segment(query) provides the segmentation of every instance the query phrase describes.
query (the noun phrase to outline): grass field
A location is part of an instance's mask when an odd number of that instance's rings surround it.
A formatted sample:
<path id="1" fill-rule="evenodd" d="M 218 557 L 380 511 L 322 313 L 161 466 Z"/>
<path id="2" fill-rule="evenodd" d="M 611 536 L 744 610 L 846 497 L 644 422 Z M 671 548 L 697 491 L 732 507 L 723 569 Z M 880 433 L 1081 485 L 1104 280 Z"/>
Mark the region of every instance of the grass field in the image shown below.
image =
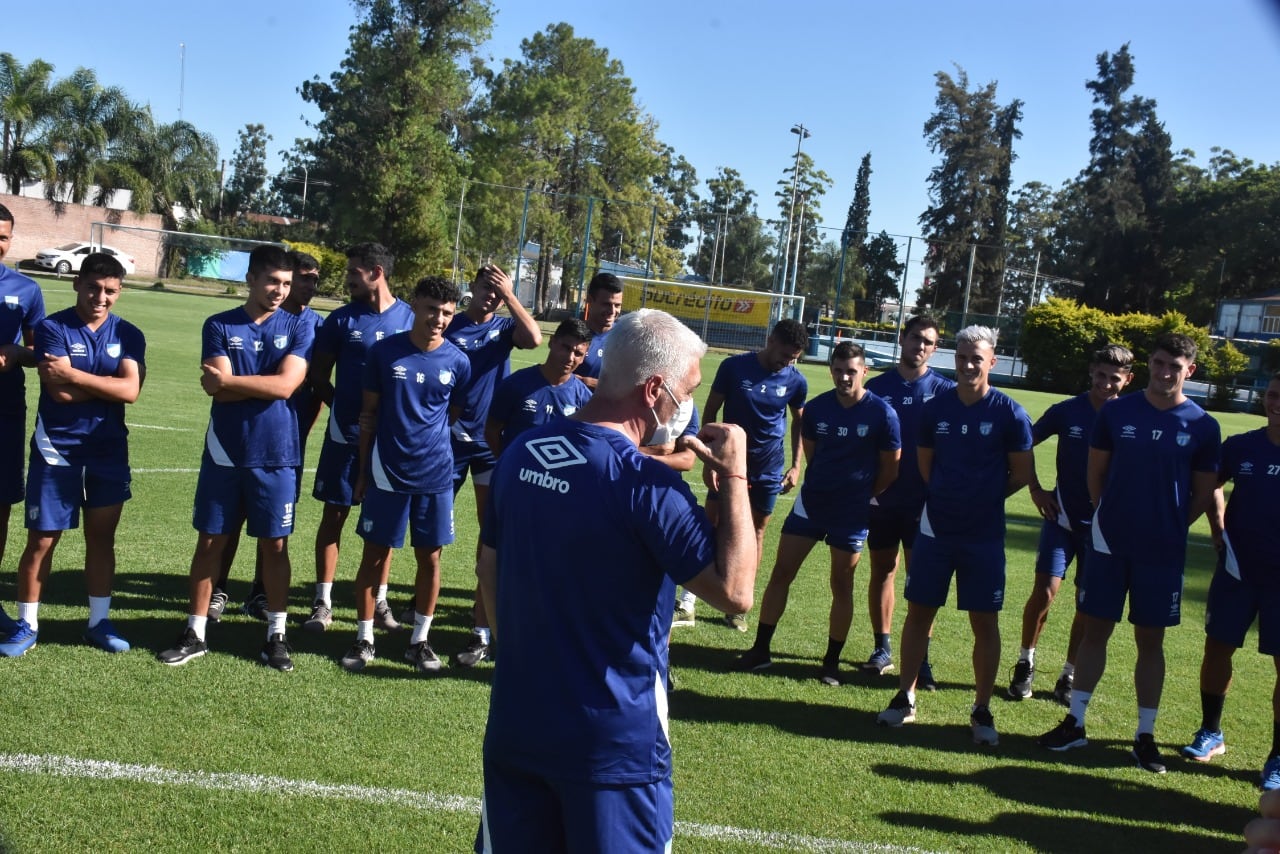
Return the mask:
<path id="1" fill-rule="evenodd" d="M 334 595 L 337 621 L 323 637 L 291 630 L 297 670 L 283 675 L 256 663 L 264 625 L 233 612 L 209 630 L 211 654 L 176 669 L 154 661 L 185 624 L 187 567 L 194 540 L 189 515 L 209 403 L 198 386 L 199 328 L 204 317 L 232 303 L 163 291 L 128 290 L 116 307 L 149 337 L 148 379 L 139 402 L 129 410 L 135 495 L 121 523 L 114 617 L 135 651 L 112 657 L 79 641 L 86 613 L 79 535 L 67 535 L 59 549 L 41 613 L 40 645 L 21 659 L 0 661 L 0 850 L 17 852 L 89 850 L 468 850 L 477 826 L 481 747 L 491 666 L 422 679 L 398 659 L 408 636 L 378 637 L 380 659 L 363 674 L 346 674 L 336 662 L 355 637 L 351 586 L 360 540 L 349 530 Z M 1089 709 L 1090 746 L 1062 757 L 1039 750 L 1033 740 L 1063 717 L 1049 695 L 1064 653 L 1071 603 L 1057 603 L 1039 648 L 1036 696 L 1028 701 L 992 703 L 1002 742 L 996 749 L 975 749 L 968 733 L 971 634 L 965 616 L 949 607 L 940 612 L 931 657 L 943 690 L 919 699 L 919 722 L 892 732 L 873 722 L 896 688 L 896 677 L 864 677 L 850 670 L 846 686 L 828 689 L 815 679 L 826 636 L 827 557 L 817 548 L 801 573 L 773 645 L 775 666 L 762 674 L 729 674 L 725 669 L 752 641 L 701 612 L 698 626 L 675 630 L 671 657 L 680 681 L 671 703 L 679 851 L 819 850 L 830 851 L 1234 851 L 1257 802 L 1257 774 L 1270 746 L 1273 667 L 1249 645 L 1239 655 L 1224 722 L 1230 751 L 1208 766 L 1173 757 L 1199 724 L 1198 671 L 1211 552 L 1202 520 L 1192 534 L 1182 626 L 1168 632 L 1166 693 L 1157 729 L 1171 772 L 1159 777 L 1135 768 L 1127 757 L 1135 723 L 1132 634 L 1122 627 L 1112 642 L 1109 669 Z M 466 645 L 473 584 L 474 507 L 468 487 L 457 505 L 458 545 L 444 550 L 444 592 L 431 636 L 445 659 Z M 1021 609 L 1030 587 L 1038 523 L 1025 490 L 1010 500 L 1003 666 L 1015 663 Z M 294 616 L 306 615 L 312 595 L 315 501 L 304 497 L 294 539 Z M 14 512 L 0 578 L 0 595 L 8 607 L 15 597 L 13 569 L 24 540 L 20 512 Z M 843 661 L 851 668 L 871 651 L 860 568 L 854 627 Z M 790 498 L 784 495 L 769 533 L 757 590 L 762 592 Z M 392 571 L 392 605 L 409 598 L 412 558 L 399 556 Z M 232 580 L 232 604 L 243 601 L 251 572 L 251 549 L 244 548 Z M 50 282 L 44 291 L 50 312 L 71 304 L 70 285 Z M 1262 425 L 1257 416 L 1223 415 L 1224 435 Z M 1034 419 L 1057 397 L 1015 392 Z M 1036 452 L 1041 479 L 1052 483 L 1053 449 L 1048 442 Z M 813 394 L 831 387 L 825 369 L 805 366 Z M 704 364 L 705 389 L 722 354 L 711 354 Z M 564 602 L 566 621 L 592 604 Z M 519 367 L 543 356 L 517 353 Z M 555 691 L 559 674 L 547 672 L 547 690 Z"/>

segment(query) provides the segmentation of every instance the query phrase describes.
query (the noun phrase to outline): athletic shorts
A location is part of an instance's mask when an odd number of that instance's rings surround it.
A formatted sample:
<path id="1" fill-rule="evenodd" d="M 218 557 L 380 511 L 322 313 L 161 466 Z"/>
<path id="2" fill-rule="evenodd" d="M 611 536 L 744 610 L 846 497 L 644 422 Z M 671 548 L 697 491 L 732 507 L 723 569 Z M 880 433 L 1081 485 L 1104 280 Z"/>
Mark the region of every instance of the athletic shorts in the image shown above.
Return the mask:
<path id="1" fill-rule="evenodd" d="M 649 854 L 671 850 L 674 822 L 672 782 L 670 778 L 655 783 L 627 785 L 606 785 L 553 780 L 514 769 L 484 758 L 484 786 L 481 821 L 475 844 L 475 852 L 510 852 L 591 851 L 612 854 Z"/>
<path id="2" fill-rule="evenodd" d="M 781 491 L 781 484 L 770 481 L 764 482 L 749 482 L 748 497 L 753 513 L 765 517 L 771 516 L 775 509 L 777 498 Z M 719 500 L 718 491 L 709 489 L 707 497 L 708 502 Z"/>
<path id="3" fill-rule="evenodd" d="M 1123 615 L 1126 598 L 1129 603 L 1129 623 L 1145 627 L 1171 627 L 1179 624 L 1183 581 L 1182 565 L 1165 563 L 1149 563 L 1092 550 L 1086 562 L 1083 587 L 1078 599 L 1078 610 L 1090 616 L 1118 623 Z"/>
<path id="4" fill-rule="evenodd" d="M 1237 579 L 1224 570 L 1221 560 L 1211 581 L 1206 606 L 1206 634 L 1218 642 L 1238 648 L 1243 647 L 1247 632 L 1257 617 L 1258 623 L 1258 652 L 1271 656 L 1280 655 L 1280 584 L 1262 585 Z"/>
<path id="5" fill-rule="evenodd" d="M 1055 521 L 1045 520 L 1042 525 L 1037 551 L 1035 570 L 1036 574 L 1044 574 L 1061 579 L 1066 577 L 1067 568 L 1074 560 L 1077 566 L 1076 583 L 1079 587 L 1082 575 L 1082 568 L 1087 557 L 1091 538 L 1090 531 L 1075 532 L 1065 529 Z"/>
<path id="6" fill-rule="evenodd" d="M 964 611 L 997 612 L 1002 609 L 1005 579 L 1005 553 L 1003 540 L 965 540 L 943 537 L 935 537 L 922 533 L 916 539 L 908 567 L 904 596 L 908 601 L 929 607 L 940 607 L 946 603 L 953 573 L 956 580 L 957 608 Z"/>
<path id="7" fill-rule="evenodd" d="M 409 494 L 387 491 L 374 486 L 366 491 L 357 528 L 358 534 L 368 542 L 393 548 L 402 548 L 407 528 L 410 534 L 410 543 L 413 548 L 434 548 L 452 544 L 454 540 L 453 513 L 453 494 L 449 492 L 426 494 Z"/>
<path id="8" fill-rule="evenodd" d="M 78 528 L 81 510 L 120 505 L 131 498 L 130 480 L 131 476 L 126 447 L 122 441 L 120 453 L 69 464 L 49 465 L 40 453 L 32 453 L 28 481 L 30 485 L 26 501 L 26 529 L 38 531 L 61 531 Z"/>
<path id="9" fill-rule="evenodd" d="M 906 550 L 912 550 L 918 529 L 922 505 L 898 506 L 885 506 L 870 504 L 867 544 L 867 548 L 873 551 L 888 550 L 898 551 L 899 545 Z"/>
<path id="10" fill-rule="evenodd" d="M 347 507 L 359 504 L 353 498 L 355 484 L 359 471 L 358 444 L 342 444 L 334 441 L 326 432 L 319 457 L 312 494 L 314 498 L 326 503 Z"/>
<path id="11" fill-rule="evenodd" d="M 295 467 L 227 467 L 216 465 L 205 453 L 198 478 L 193 513 L 193 526 L 199 532 L 211 535 L 227 535 L 236 533 L 243 521 L 248 535 L 254 538 L 277 538 L 290 536 L 294 522 L 296 486 Z"/>
<path id="12" fill-rule="evenodd" d="M 21 502 L 24 498 L 23 478 L 26 461 L 27 436 L 26 431 L 26 410 L 24 405 L 19 412 L 0 415 L 0 504 L 11 505 Z"/>
<path id="13" fill-rule="evenodd" d="M 825 524 L 808 516 L 808 512 L 803 503 L 802 496 L 798 496 L 793 508 L 784 521 L 782 533 L 826 543 L 830 547 L 855 554 L 862 552 L 867 536 L 867 527 L 853 527 Z"/>
<path id="14" fill-rule="evenodd" d="M 465 482 L 469 471 L 475 486 L 488 486 L 497 460 L 486 442 L 479 441 L 462 442 L 451 436 L 454 461 L 453 494 L 457 494 Z"/>

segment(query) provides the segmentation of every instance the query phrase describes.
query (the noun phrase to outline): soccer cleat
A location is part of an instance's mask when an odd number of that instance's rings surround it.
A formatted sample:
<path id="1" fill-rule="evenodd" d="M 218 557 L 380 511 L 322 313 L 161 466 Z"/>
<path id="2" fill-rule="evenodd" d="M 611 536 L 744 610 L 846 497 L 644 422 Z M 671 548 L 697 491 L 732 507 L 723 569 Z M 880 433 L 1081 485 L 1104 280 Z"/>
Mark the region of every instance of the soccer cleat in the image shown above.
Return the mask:
<path id="1" fill-rule="evenodd" d="M 258 593 L 251 596 L 243 605 L 241 609 L 242 613 L 246 615 L 264 622 L 268 621 L 268 604 L 266 595 L 263 593 Z"/>
<path id="2" fill-rule="evenodd" d="M 20 657 L 37 644 L 38 633 L 32 630 L 24 618 L 14 622 L 14 627 L 5 641 L 0 644 L 0 657 Z"/>
<path id="3" fill-rule="evenodd" d="M 891 653 L 886 649 L 881 647 L 877 647 L 866 662 L 860 666 L 862 670 L 875 673 L 879 675 L 883 675 L 894 670 L 894 664 L 891 657 Z"/>
<path id="4" fill-rule="evenodd" d="M 440 660 L 426 640 L 410 645 L 404 653 L 405 660 L 413 664 L 417 671 L 423 673 L 434 673 L 442 669 Z"/>
<path id="5" fill-rule="evenodd" d="M 171 666 L 181 665 L 194 658 L 202 656 L 206 653 L 208 647 L 206 642 L 198 637 L 193 629 L 188 626 L 179 637 L 174 647 L 160 652 L 157 657 L 159 661 Z"/>
<path id="6" fill-rule="evenodd" d="M 1261 776 L 1261 788 L 1265 791 L 1280 789 L 1280 755 L 1272 755 L 1267 761 L 1264 766 Z"/>
<path id="7" fill-rule="evenodd" d="M 696 625 L 696 616 L 694 606 L 685 607 L 681 604 L 677 604 L 674 613 L 672 627 L 683 627 Z"/>
<path id="8" fill-rule="evenodd" d="M 1202 762 L 1208 762 L 1215 756 L 1225 753 L 1226 749 L 1222 732 L 1201 728 L 1195 733 L 1192 743 L 1181 749 L 1182 755 L 1191 759 Z"/>
<path id="9" fill-rule="evenodd" d="M 1131 755 L 1139 767 L 1156 774 L 1162 774 L 1166 772 L 1166 767 L 1161 758 L 1153 734 L 1149 733 L 1140 733 L 1135 740 Z"/>
<path id="10" fill-rule="evenodd" d="M 361 670 L 376 657 L 376 651 L 373 643 L 366 640 L 358 639 L 350 650 L 340 660 L 341 665 L 346 671 L 357 672 Z"/>
<path id="11" fill-rule="evenodd" d="M 819 681 L 824 685 L 832 687 L 839 687 L 842 683 L 840 678 L 838 665 L 831 665 L 823 664 L 819 677 Z"/>
<path id="12" fill-rule="evenodd" d="M 745 613 L 727 615 L 724 618 L 726 625 L 739 631 L 744 633 L 748 631 L 748 626 Z"/>
<path id="13" fill-rule="evenodd" d="M 471 668 L 489 658 L 489 644 L 485 643 L 479 634 L 472 633 L 470 643 L 465 649 L 454 656 L 451 662 L 455 665 L 466 668 Z"/>
<path id="14" fill-rule="evenodd" d="M 99 648 L 112 653 L 127 652 L 131 647 L 127 640 L 122 638 L 108 619 L 102 619 L 95 625 L 87 628 L 83 636 L 86 641 Z"/>
<path id="15" fill-rule="evenodd" d="M 769 651 L 764 649 L 759 649 L 753 646 L 740 656 L 731 666 L 731 670 L 739 672 L 747 672 L 760 671 L 768 668 L 773 664 Z"/>
<path id="16" fill-rule="evenodd" d="M 10 618 L 1 605 L 0 608 L 0 639 L 7 640 L 9 636 L 13 634 L 17 627 L 17 622 Z"/>
<path id="17" fill-rule="evenodd" d="M 263 663 L 279 671 L 284 672 L 292 671 L 294 667 L 291 657 L 291 649 L 287 642 L 284 633 L 271 634 L 260 654 L 260 658 Z"/>
<path id="18" fill-rule="evenodd" d="M 919 667 L 916 683 L 917 690 L 933 692 L 938 690 L 939 686 L 934 676 L 930 663 L 926 660 Z"/>
<path id="19" fill-rule="evenodd" d="M 1073 688 L 1073 675 L 1064 674 L 1060 676 L 1055 685 L 1053 693 L 1054 698 L 1059 704 L 1069 707 L 1071 700 L 1071 692 Z"/>
<path id="20" fill-rule="evenodd" d="M 971 713 L 970 723 L 973 742 L 979 745 L 997 746 L 999 742 L 999 737 L 994 725 L 993 717 L 988 707 L 980 706 L 973 709 Z"/>
<path id="21" fill-rule="evenodd" d="M 908 699 L 906 693 L 900 690 L 895 694 L 888 707 L 877 715 L 877 725 L 891 727 L 899 727 L 905 724 L 915 721 L 915 704 Z"/>
<path id="22" fill-rule="evenodd" d="M 207 618 L 209 622 L 219 622 L 228 603 L 229 597 L 221 588 L 214 588 L 207 611 Z"/>
<path id="23" fill-rule="evenodd" d="M 1009 698 L 1015 700 L 1022 700 L 1032 696 L 1032 686 L 1035 670 L 1033 663 L 1021 658 L 1015 665 L 1007 693 Z"/>
<path id="24" fill-rule="evenodd" d="M 400 613 L 398 620 L 398 624 L 413 625 L 416 613 L 416 593 L 408 601 L 406 605 Z M 380 602 L 375 604 L 375 612 L 377 608 L 377 605 L 387 600 L 380 600 Z"/>
<path id="25" fill-rule="evenodd" d="M 308 619 L 303 624 L 304 629 L 314 632 L 325 632 L 332 623 L 332 611 L 330 606 L 325 604 L 322 600 L 317 599 L 314 603 L 312 612 Z"/>
<path id="26" fill-rule="evenodd" d="M 1075 717 L 1068 714 L 1058 726 L 1041 736 L 1037 741 L 1038 746 L 1057 752 L 1064 752 L 1071 749 L 1087 746 L 1088 742 L 1083 726 L 1079 726 Z"/>
<path id="27" fill-rule="evenodd" d="M 393 631 L 400 628 L 401 623 L 397 621 L 392 614 L 389 603 L 384 599 L 376 602 L 373 618 L 374 627 L 386 631 Z M 412 618 L 407 621 L 412 623 Z"/>

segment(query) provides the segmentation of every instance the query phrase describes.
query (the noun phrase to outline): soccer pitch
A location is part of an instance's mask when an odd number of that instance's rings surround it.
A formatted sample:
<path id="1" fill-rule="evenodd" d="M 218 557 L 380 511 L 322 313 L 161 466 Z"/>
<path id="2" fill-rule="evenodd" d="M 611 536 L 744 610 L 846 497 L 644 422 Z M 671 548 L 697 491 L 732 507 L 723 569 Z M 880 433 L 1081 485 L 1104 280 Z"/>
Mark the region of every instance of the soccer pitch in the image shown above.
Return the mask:
<path id="1" fill-rule="evenodd" d="M 175 669 L 154 660 L 185 625 L 191 505 L 209 408 L 198 381 L 200 326 L 206 316 L 237 304 L 229 300 L 130 288 L 115 307 L 148 336 L 148 376 L 140 400 L 128 410 L 134 494 L 120 526 L 113 619 L 135 650 L 112 657 L 80 641 L 86 612 L 80 533 L 64 536 L 46 587 L 39 645 L 21 659 L 0 661 L 0 851 L 139 850 L 470 850 L 478 822 L 482 740 L 492 665 L 424 678 L 400 659 L 408 634 L 377 635 L 379 658 L 363 674 L 348 674 L 336 662 L 355 637 L 352 582 L 361 542 L 348 525 L 334 597 L 336 623 L 324 636 L 290 628 L 297 670 L 283 675 L 257 663 L 265 625 L 239 614 L 252 572 L 252 548 L 243 544 L 232 578 L 228 614 L 209 630 L 210 654 Z M 1089 747 L 1058 756 L 1033 744 L 1066 713 L 1049 696 L 1064 654 L 1072 607 L 1065 588 L 1040 642 L 1035 697 L 1018 703 L 1003 698 L 1018 646 L 1021 610 L 1030 589 L 1039 521 L 1024 490 L 1009 500 L 1007 605 L 1001 619 L 1003 673 L 992 708 L 1002 741 L 996 749 L 970 743 L 971 632 L 952 602 L 940 612 L 930 656 L 943 690 L 919 696 L 919 721 L 896 731 L 878 728 L 874 719 L 896 689 L 896 676 L 868 677 L 852 669 L 872 650 L 865 605 L 866 565 L 857 572 L 855 618 L 842 663 L 847 684 L 835 689 L 817 682 L 829 604 L 826 548 L 816 548 L 794 585 L 773 645 L 774 667 L 758 675 L 726 672 L 754 636 L 728 628 L 702 605 L 697 626 L 674 630 L 671 657 L 679 685 L 670 702 L 676 785 L 677 851 L 1080 851 L 1238 851 L 1241 828 L 1256 810 L 1258 772 L 1269 751 L 1273 666 L 1255 652 L 1253 634 L 1236 658 L 1236 676 L 1224 716 L 1228 753 L 1205 766 L 1174 756 L 1199 725 L 1198 677 L 1205 598 L 1213 557 L 1203 519 L 1193 528 L 1181 626 L 1166 635 L 1167 678 L 1157 733 L 1171 771 L 1158 777 L 1135 767 L 1128 755 L 1135 723 L 1132 632 L 1121 625 L 1112 640 L 1108 670 L 1089 708 Z M 466 645 L 474 583 L 475 512 L 470 485 L 456 507 L 457 543 L 443 552 L 443 592 L 430 638 L 445 661 Z M 292 617 L 304 618 L 312 601 L 314 531 L 319 514 L 307 473 L 293 544 Z M 0 581 L 0 596 L 11 610 L 16 562 L 25 540 L 20 506 L 13 511 Z M 413 556 L 401 552 L 393 563 L 391 601 L 397 612 L 411 593 Z M 756 591 L 760 598 L 792 496 L 782 496 L 770 529 Z M 71 304 L 70 282 L 48 281 L 43 286 L 49 313 Z M 1260 416 L 1218 415 L 1225 436 L 1263 425 Z M 1034 419 L 1059 397 L 1015 390 Z M 1040 478 L 1053 482 L 1053 441 L 1036 448 Z M 831 387 L 825 368 L 804 365 L 812 396 Z M 709 354 L 703 363 L 702 403 L 722 354 Z M 593 520 L 588 506 L 565 522 L 565 537 Z M 565 621 L 593 607 L 590 601 L 563 602 Z M 517 353 L 514 368 L 541 361 L 541 351 Z M 900 571 L 894 644 L 905 612 Z M 308 445 L 308 468 L 319 452 L 320 425 Z M 548 670 L 545 689 L 556 691 L 561 675 Z M 689 479 L 698 495 L 705 492 L 696 471 Z"/>

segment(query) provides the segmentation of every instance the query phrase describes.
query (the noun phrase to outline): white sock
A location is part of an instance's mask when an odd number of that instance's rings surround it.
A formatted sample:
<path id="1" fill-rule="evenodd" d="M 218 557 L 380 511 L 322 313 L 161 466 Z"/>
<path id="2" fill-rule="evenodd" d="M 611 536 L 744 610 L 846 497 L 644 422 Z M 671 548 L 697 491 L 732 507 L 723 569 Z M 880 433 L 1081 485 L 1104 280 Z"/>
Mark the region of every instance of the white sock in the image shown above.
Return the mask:
<path id="1" fill-rule="evenodd" d="M 490 643 L 491 634 L 489 627 L 475 627 L 471 630 L 479 639 L 483 643 L 487 645 Z"/>
<path id="2" fill-rule="evenodd" d="M 316 584 L 316 599 L 320 600 L 326 607 L 332 607 L 331 594 L 333 584 L 330 582 L 321 582 Z"/>
<path id="3" fill-rule="evenodd" d="M 188 626 L 195 634 L 199 640 L 204 641 L 206 638 L 207 615 L 203 614 L 201 615 L 189 615 L 188 620 Z"/>
<path id="4" fill-rule="evenodd" d="M 415 616 L 413 632 L 410 641 L 411 645 L 426 641 L 433 617 L 433 615 L 425 615 L 419 612 L 415 612 Z"/>
<path id="5" fill-rule="evenodd" d="M 1138 726 L 1135 735 L 1135 739 L 1140 735 L 1145 733 L 1154 735 L 1154 728 L 1158 709 L 1152 708 L 1138 707 Z"/>
<path id="6" fill-rule="evenodd" d="M 1073 689 L 1071 693 L 1070 710 L 1070 714 L 1075 718 L 1077 726 L 1083 728 L 1088 704 L 1091 698 L 1092 692 L 1088 692 L 1078 689 Z"/>
<path id="7" fill-rule="evenodd" d="M 18 602 L 17 607 L 18 619 L 25 620 L 32 632 L 38 632 L 39 623 L 38 616 L 39 602 Z"/>
<path id="8" fill-rule="evenodd" d="M 387 600 L 388 588 L 388 584 L 382 584 L 378 586 L 375 598 L 375 602 L 384 602 Z"/>
<path id="9" fill-rule="evenodd" d="M 1075 667 L 1073 663 L 1067 662 L 1063 666 L 1060 676 L 1074 678 Z"/>
<path id="10" fill-rule="evenodd" d="M 915 690 L 911 690 L 906 692 L 906 696 L 909 703 L 914 706 L 916 697 Z"/>
<path id="11" fill-rule="evenodd" d="M 697 598 L 696 595 L 686 589 L 682 591 L 680 602 L 681 608 L 685 610 L 692 610 L 697 602 Z"/>
<path id="12" fill-rule="evenodd" d="M 1024 660 L 1030 663 L 1034 668 L 1035 648 L 1033 647 L 1028 648 L 1024 647 L 1020 649 L 1019 659 L 1020 661 Z"/>
<path id="13" fill-rule="evenodd" d="M 103 620 L 107 619 L 111 600 L 111 596 L 103 597 L 88 596 L 89 608 L 89 614 L 88 625 L 91 629 Z"/>
<path id="14" fill-rule="evenodd" d="M 366 641 L 372 644 L 374 640 L 373 629 L 373 619 L 368 620 L 357 620 L 357 641 Z"/>
<path id="15" fill-rule="evenodd" d="M 283 612 L 276 612 L 268 611 L 267 630 L 267 635 L 268 639 L 277 634 L 283 635 L 286 633 L 287 611 Z"/>

